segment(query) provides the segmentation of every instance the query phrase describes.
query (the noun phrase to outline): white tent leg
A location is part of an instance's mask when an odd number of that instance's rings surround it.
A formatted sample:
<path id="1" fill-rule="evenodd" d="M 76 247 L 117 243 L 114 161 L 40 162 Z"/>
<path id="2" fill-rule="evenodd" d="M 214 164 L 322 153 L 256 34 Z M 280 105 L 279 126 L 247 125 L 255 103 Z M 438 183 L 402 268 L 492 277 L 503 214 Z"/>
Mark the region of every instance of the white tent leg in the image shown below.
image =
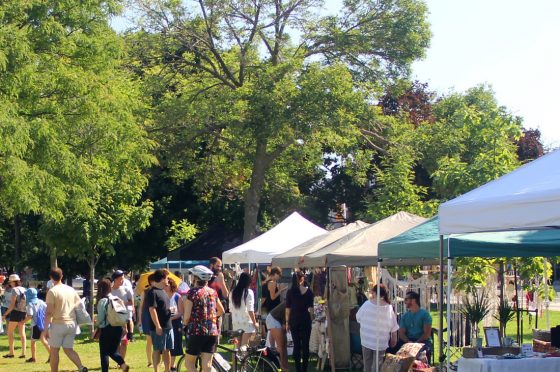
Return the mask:
<path id="1" fill-rule="evenodd" d="M 378 308 L 379 310 L 380 300 L 380 287 L 381 281 L 380 283 L 381 267 L 381 263 L 382 262 L 378 261 L 377 272 L 377 276 L 376 281 L 377 287 L 376 300 Z M 380 339 L 376 338 L 376 367 L 374 371 L 379 372 L 379 340 Z"/>
<path id="2" fill-rule="evenodd" d="M 450 338 L 451 330 L 450 326 L 451 322 L 451 291 L 452 287 L 451 283 L 452 279 L 452 261 L 448 255 L 448 259 L 447 292 L 447 311 L 446 316 L 447 330 L 446 341 L 447 339 L 446 352 L 446 359 L 447 371 L 451 370 L 450 369 Z M 449 243 L 449 238 L 448 243 Z"/>

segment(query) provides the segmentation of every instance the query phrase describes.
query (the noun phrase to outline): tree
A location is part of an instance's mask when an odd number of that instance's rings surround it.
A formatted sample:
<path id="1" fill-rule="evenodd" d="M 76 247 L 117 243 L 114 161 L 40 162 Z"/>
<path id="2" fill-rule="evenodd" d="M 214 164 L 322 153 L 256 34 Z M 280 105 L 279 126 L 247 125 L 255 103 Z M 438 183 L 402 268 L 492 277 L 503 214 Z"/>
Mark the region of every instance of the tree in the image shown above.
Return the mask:
<path id="1" fill-rule="evenodd" d="M 263 193 L 274 191 L 298 195 L 294 174 L 317 169 L 327 148 L 352 162 L 357 158 L 348 156 L 359 138 L 367 133 L 369 144 L 381 150 L 379 128 L 370 126 L 372 112 L 368 106 L 371 96 L 371 82 L 378 85 L 387 79 L 407 73 L 411 62 L 423 55 L 430 36 L 426 19 L 427 10 L 423 2 L 410 0 L 345 1 L 339 16 L 324 16 L 317 13 L 323 2 L 310 0 L 224 1 L 220 2 L 208 1 L 175 2 L 138 0 L 136 4 L 143 20 L 141 31 L 129 37 L 129 44 L 136 58 L 131 65 L 151 88 L 150 94 L 156 106 L 158 140 L 168 146 L 165 156 L 179 177 L 194 179 L 203 198 L 211 197 L 218 190 L 227 189 L 244 201 L 244 240 L 255 236 Z M 292 38 L 291 31 L 298 33 L 299 38 Z"/>
<path id="2" fill-rule="evenodd" d="M 517 153 L 519 160 L 523 162 L 536 159 L 544 154 L 544 147 L 541 141 L 541 132 L 537 129 L 525 129 L 524 127 L 522 135 L 517 142 Z"/>

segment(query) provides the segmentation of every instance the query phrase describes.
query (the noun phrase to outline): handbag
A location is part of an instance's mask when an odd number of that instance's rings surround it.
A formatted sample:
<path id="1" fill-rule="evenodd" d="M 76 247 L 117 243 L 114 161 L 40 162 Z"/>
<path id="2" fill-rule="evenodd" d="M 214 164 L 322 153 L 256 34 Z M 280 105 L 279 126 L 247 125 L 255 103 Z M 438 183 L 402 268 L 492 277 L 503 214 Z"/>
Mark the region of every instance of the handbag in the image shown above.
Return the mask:
<path id="1" fill-rule="evenodd" d="M 74 315 L 77 325 L 91 324 L 92 320 L 90 315 L 87 311 L 83 302 L 81 301 L 75 306 L 74 311 Z"/>

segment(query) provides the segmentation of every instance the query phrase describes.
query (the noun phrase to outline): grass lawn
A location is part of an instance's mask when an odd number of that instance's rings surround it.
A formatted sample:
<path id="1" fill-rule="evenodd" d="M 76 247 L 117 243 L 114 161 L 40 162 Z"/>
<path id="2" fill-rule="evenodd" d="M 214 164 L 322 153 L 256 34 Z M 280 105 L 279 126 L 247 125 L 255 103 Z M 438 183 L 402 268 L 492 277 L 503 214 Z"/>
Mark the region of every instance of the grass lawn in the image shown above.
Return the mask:
<path id="1" fill-rule="evenodd" d="M 48 356 L 42 345 L 38 342 L 37 346 L 38 352 L 38 363 L 26 363 L 21 359 L 16 358 L 10 359 L 0 358 L 0 371 L 22 372 L 43 371 L 49 371 L 49 366 L 45 362 Z M 80 335 L 76 342 L 75 350 L 79 353 L 83 363 L 91 371 L 100 371 L 99 353 L 98 344 L 85 339 L 86 338 Z M 136 341 L 129 344 L 126 360 L 134 371 L 148 372 L 153 370 L 147 367 L 147 363 L 145 353 L 145 341 L 142 337 L 136 336 Z M 532 329 L 535 325 L 535 321 L 534 316 L 531 324 L 529 324 L 528 315 L 524 314 L 524 334 L 523 343 L 532 343 Z M 75 367 L 61 351 L 61 356 L 60 371 L 76 371 Z M 7 354 L 8 348 L 7 336 L 3 335 L 0 338 L 0 355 Z M 550 311 L 550 324 L 553 326 L 560 324 L 560 312 L 556 312 Z M 507 325 L 507 335 L 513 337 L 516 335 L 516 323 L 515 319 Z M 546 328 L 546 323 L 545 316 L 539 318 L 539 328 Z M 16 335 L 16 356 L 20 355 L 19 340 Z M 26 355 L 30 358 L 30 342 L 28 338 L 27 352 Z M 437 323 L 437 313 L 432 313 L 435 327 Z M 315 371 L 312 359 L 310 372 Z M 435 339 L 436 355 L 438 342 Z M 113 367 L 115 363 L 111 361 Z"/>

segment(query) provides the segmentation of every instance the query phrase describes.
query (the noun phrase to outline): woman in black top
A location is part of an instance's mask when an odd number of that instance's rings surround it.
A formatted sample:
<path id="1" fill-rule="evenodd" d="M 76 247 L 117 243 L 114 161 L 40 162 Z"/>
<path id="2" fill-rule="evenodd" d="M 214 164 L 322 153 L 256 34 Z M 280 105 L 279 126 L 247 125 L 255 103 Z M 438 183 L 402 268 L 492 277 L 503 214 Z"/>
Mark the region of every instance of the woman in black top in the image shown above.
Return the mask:
<path id="1" fill-rule="evenodd" d="M 263 304 L 262 302 L 263 318 L 273 309 L 280 304 L 281 298 L 280 299 L 281 292 L 285 289 L 285 285 L 278 286 L 277 282 L 281 277 L 281 269 L 278 267 L 273 267 L 270 271 L 268 278 L 265 282 L 262 287 L 262 294 Z"/>
<path id="2" fill-rule="evenodd" d="M 313 292 L 305 284 L 305 275 L 300 271 L 293 274 L 292 281 L 292 286 L 288 292 L 286 298 L 286 329 L 291 331 L 294 346 L 293 355 L 297 372 L 307 372 L 309 357 L 309 343 L 311 332 L 311 312 L 313 309 Z"/>

